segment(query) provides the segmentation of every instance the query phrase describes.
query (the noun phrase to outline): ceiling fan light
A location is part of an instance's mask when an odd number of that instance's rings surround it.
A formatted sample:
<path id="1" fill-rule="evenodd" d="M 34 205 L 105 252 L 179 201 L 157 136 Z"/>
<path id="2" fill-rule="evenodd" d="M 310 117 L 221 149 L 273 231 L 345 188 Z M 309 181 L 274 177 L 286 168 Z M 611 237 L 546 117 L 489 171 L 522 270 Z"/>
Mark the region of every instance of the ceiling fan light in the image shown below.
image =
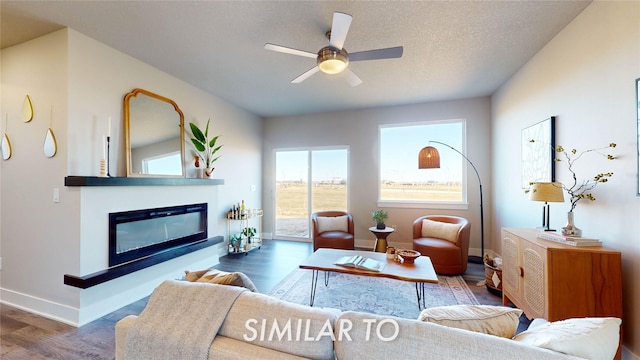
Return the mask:
<path id="1" fill-rule="evenodd" d="M 341 72 L 347 67 L 348 63 L 348 54 L 345 49 L 340 50 L 330 47 L 325 47 L 318 52 L 317 63 L 319 68 L 323 73 L 330 74 L 336 74 Z"/>

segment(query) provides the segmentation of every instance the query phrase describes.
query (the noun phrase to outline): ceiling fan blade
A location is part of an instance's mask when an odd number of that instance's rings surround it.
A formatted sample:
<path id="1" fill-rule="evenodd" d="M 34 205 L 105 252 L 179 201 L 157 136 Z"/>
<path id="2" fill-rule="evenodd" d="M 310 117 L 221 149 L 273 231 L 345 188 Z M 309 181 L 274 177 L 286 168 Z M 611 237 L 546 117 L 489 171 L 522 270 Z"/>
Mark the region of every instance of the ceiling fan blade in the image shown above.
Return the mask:
<path id="1" fill-rule="evenodd" d="M 352 71 L 348 68 L 346 68 L 343 72 L 345 73 L 346 77 L 347 80 L 352 87 L 354 87 L 360 85 L 363 81 Z"/>
<path id="2" fill-rule="evenodd" d="M 397 47 L 387 48 L 365 51 L 357 52 L 349 54 L 349 61 L 377 60 L 378 59 L 400 58 L 403 53 L 403 49 L 402 45 Z"/>
<path id="3" fill-rule="evenodd" d="M 314 74 L 319 71 L 319 70 L 318 66 L 315 66 L 291 81 L 291 83 L 300 83 L 308 78 Z"/>
<path id="4" fill-rule="evenodd" d="M 308 52 L 278 45 L 268 43 L 263 47 L 267 50 L 269 50 L 283 53 L 306 57 L 312 58 L 316 59 L 318 55 L 315 53 Z"/>
<path id="5" fill-rule="evenodd" d="M 333 47 L 341 50 L 343 48 L 351 22 L 352 22 L 352 16 L 347 14 L 338 12 L 334 12 L 333 21 L 331 29 L 331 34 L 329 42 L 329 45 Z"/>

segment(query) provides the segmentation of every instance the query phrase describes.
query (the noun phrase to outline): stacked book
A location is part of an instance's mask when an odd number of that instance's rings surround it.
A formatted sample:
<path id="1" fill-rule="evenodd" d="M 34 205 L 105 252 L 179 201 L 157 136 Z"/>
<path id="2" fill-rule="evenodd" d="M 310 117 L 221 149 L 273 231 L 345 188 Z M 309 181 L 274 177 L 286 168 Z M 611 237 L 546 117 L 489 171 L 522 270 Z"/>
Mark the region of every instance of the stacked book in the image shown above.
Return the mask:
<path id="1" fill-rule="evenodd" d="M 537 237 L 541 239 L 552 241 L 572 246 L 580 247 L 591 246 L 602 246 L 602 243 L 598 239 L 581 237 L 563 235 L 557 232 L 543 232 L 538 233 Z"/>

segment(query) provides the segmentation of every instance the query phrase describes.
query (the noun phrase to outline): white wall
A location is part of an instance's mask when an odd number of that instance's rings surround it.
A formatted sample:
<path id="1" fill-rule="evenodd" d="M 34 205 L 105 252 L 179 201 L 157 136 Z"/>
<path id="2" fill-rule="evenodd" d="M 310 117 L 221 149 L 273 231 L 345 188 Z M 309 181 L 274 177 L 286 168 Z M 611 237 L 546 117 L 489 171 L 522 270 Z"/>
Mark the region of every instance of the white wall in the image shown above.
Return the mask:
<path id="1" fill-rule="evenodd" d="M 490 196 L 491 181 L 490 177 L 490 99 L 487 97 L 402 106 L 316 114 L 279 118 L 265 119 L 263 158 L 264 169 L 263 200 L 265 207 L 264 225 L 267 232 L 274 232 L 274 149 L 340 145 L 348 145 L 350 150 L 350 210 L 354 217 L 356 245 L 373 247 L 376 238 L 367 229 L 375 224 L 370 215 L 371 210 L 377 209 L 378 179 L 378 133 L 379 125 L 455 119 L 467 119 L 467 154 L 477 167 L 483 182 L 486 216 L 491 211 Z M 411 247 L 413 221 L 421 215 L 438 213 L 462 216 L 470 220 L 472 224 L 471 254 L 480 255 L 480 226 L 479 195 L 477 179 L 473 170 L 469 169 L 467 173 L 469 208 L 465 210 L 455 210 L 388 208 L 389 218 L 385 223 L 398 225 L 397 231 L 387 239 L 391 245 Z M 485 249 L 492 249 L 491 241 L 487 236 Z M 415 158 L 417 163 L 417 154 L 405 154 Z M 489 234 L 487 227 L 484 234 Z M 429 139 L 425 139 L 426 146 Z"/>
<path id="2" fill-rule="evenodd" d="M 2 108 L 9 112 L 9 130 L 15 155 L 8 161 L 2 162 L 1 184 L 2 208 L 0 253 L 3 258 L 0 301 L 73 324 L 82 324 L 146 295 L 162 280 L 181 276 L 183 270 L 207 267 L 217 263 L 222 246 L 201 250 L 86 290 L 63 285 L 63 274 L 85 275 L 105 268 L 107 263 L 106 242 L 107 237 L 106 216 L 107 212 L 198 202 L 209 202 L 209 236 L 226 235 L 226 224 L 223 219 L 229 206 L 244 199 L 249 207 L 261 207 L 261 191 L 251 192 L 250 185 L 259 183 L 261 176 L 262 120 L 201 90 L 70 29 L 65 29 L 2 51 Z M 185 124 L 191 121 L 204 124 L 208 118 L 212 119 L 211 131 L 221 135 L 222 157 L 216 164 L 215 177 L 226 180 L 223 186 L 172 186 L 137 188 L 92 188 L 64 187 L 64 177 L 68 175 L 98 176 L 102 137 L 107 132 L 107 118 L 112 117 L 111 175 L 126 176 L 122 106 L 123 96 L 137 86 L 174 100 L 185 114 Z M 58 154 L 52 159 L 43 157 L 42 146 L 52 104 L 54 113 L 52 127 L 59 144 Z M 37 116 L 31 123 L 23 124 L 18 117 L 25 94 L 31 94 Z M 53 188 L 60 188 L 61 203 L 51 201 Z"/>
<path id="3" fill-rule="evenodd" d="M 492 126 L 493 140 L 493 237 L 498 238 L 501 227 L 534 227 L 540 225 L 540 203 L 528 202 L 520 186 L 520 137 L 521 129 L 551 116 L 557 116 L 557 144 L 581 150 L 604 146 L 613 141 L 619 146 L 610 151 L 620 158 L 612 162 L 597 156 L 586 156 L 575 164 L 578 177 L 588 178 L 598 173 L 611 171 L 615 174 L 608 183 L 599 185 L 594 189 L 595 202 L 581 201 L 575 210 L 576 224 L 584 230 L 584 235 L 602 239 L 606 246 L 621 251 L 623 262 L 624 346 L 633 353 L 640 354 L 640 319 L 636 299 L 640 297 L 640 286 L 636 280 L 640 274 L 640 197 L 637 197 L 637 172 L 635 79 L 640 77 L 640 2 L 601 2 L 597 1 L 590 5 L 501 88 L 492 98 L 493 118 Z M 570 208 L 567 202 L 563 204 L 551 203 L 552 226 L 561 227 L 566 223 L 566 213 Z M 562 164 L 556 164 L 558 182 L 568 182 L 569 173 Z"/>

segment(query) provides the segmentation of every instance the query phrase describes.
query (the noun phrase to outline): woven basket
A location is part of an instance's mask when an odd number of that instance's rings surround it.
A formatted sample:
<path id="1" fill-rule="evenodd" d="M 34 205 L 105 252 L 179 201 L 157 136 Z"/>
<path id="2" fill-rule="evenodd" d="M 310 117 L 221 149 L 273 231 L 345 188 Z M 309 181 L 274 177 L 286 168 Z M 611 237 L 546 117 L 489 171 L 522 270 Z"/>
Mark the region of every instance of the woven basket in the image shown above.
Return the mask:
<path id="1" fill-rule="evenodd" d="M 486 286 L 489 292 L 493 293 L 495 295 L 502 296 L 502 270 L 498 268 L 492 266 L 486 263 L 484 263 L 485 270 L 485 274 Z M 500 280 L 497 287 L 493 280 L 494 274 L 497 274 L 498 279 Z"/>

